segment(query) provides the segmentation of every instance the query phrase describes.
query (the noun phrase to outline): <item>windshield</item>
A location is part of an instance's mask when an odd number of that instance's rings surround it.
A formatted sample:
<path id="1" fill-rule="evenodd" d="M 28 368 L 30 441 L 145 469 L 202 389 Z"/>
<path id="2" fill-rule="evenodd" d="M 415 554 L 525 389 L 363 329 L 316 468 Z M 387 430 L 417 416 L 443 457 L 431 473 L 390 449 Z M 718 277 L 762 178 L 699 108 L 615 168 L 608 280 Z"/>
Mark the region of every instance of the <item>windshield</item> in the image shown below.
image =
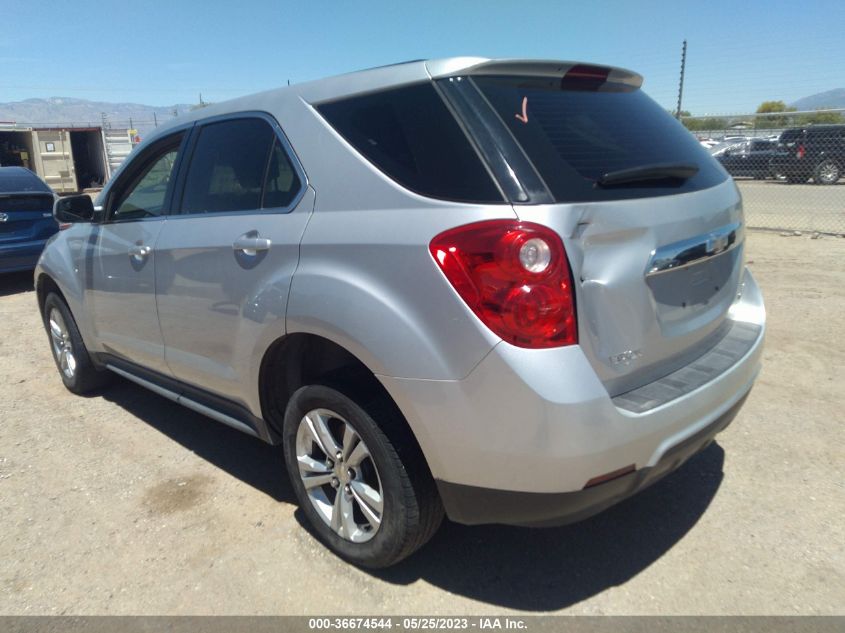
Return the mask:
<path id="1" fill-rule="evenodd" d="M 692 134 L 640 90 L 626 85 L 585 83 L 581 85 L 562 84 L 560 79 L 524 77 L 482 77 L 472 78 L 534 164 L 557 202 L 571 202 L 635 198 L 689 192 L 711 187 L 724 181 L 728 177 Z M 598 188 L 595 183 L 605 174 L 654 164 L 669 165 L 675 164 L 694 165 L 700 168 L 695 175 L 685 180 L 642 181 L 607 189 Z"/>

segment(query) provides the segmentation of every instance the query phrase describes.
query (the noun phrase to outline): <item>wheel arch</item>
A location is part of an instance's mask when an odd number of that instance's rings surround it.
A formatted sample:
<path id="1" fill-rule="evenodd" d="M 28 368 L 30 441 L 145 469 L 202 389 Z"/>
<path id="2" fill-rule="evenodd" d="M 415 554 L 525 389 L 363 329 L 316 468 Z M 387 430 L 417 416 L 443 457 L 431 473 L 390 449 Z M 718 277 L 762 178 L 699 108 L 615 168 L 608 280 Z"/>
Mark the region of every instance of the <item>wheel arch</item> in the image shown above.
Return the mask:
<path id="1" fill-rule="evenodd" d="M 395 415 L 386 417 L 402 421 L 403 429 L 382 429 L 392 435 L 392 439 L 411 444 L 405 449 L 419 452 L 428 469 L 428 460 L 417 433 L 390 394 L 371 369 L 356 356 L 341 345 L 327 338 L 314 334 L 300 332 L 287 334 L 275 340 L 265 352 L 260 365 L 258 384 L 261 415 L 277 438 L 281 436 L 285 410 L 292 395 L 298 388 L 311 384 L 320 384 L 334 388 L 366 408 L 366 403 L 377 401 L 390 408 Z M 377 420 L 381 427 L 384 420 Z"/>
<path id="2" fill-rule="evenodd" d="M 47 273 L 43 271 L 38 274 L 35 285 L 37 300 L 39 308 L 39 312 L 43 315 L 44 306 L 47 297 L 51 292 L 56 294 L 68 305 L 67 299 L 59 286 L 53 278 Z"/>

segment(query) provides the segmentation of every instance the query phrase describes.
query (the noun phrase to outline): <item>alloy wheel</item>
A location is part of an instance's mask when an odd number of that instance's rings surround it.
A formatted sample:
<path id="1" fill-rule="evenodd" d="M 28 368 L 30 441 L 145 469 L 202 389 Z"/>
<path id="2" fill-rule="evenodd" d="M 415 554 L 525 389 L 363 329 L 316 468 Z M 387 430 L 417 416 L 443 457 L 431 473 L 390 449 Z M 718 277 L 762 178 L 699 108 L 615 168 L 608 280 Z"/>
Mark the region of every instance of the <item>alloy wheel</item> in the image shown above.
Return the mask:
<path id="1" fill-rule="evenodd" d="M 53 308 L 48 315 L 48 322 L 51 341 L 54 354 L 61 371 L 68 379 L 72 379 L 75 375 L 77 364 L 72 345 L 69 332 L 65 322 L 61 314 L 57 309 Z"/>
<path id="2" fill-rule="evenodd" d="M 300 478 L 312 505 L 323 521 L 341 538 L 356 543 L 363 543 L 373 538 L 381 525 L 383 514 L 383 491 L 379 474 L 369 449 L 360 435 L 342 416 L 328 409 L 314 409 L 305 414 L 298 426 L 296 438 L 296 456 Z"/>
<path id="3" fill-rule="evenodd" d="M 819 168 L 819 176 L 822 182 L 826 184 L 832 184 L 839 180 L 840 176 L 840 171 L 838 165 L 831 161 L 829 161 L 822 164 Z"/>

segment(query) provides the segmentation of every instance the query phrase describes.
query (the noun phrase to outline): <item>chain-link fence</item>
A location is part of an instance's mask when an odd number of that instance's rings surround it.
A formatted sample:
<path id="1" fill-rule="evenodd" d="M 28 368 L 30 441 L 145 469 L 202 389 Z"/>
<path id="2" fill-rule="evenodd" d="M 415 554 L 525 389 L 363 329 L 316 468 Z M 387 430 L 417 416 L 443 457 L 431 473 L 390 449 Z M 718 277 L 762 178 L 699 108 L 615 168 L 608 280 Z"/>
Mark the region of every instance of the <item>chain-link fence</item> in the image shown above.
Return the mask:
<path id="1" fill-rule="evenodd" d="M 810 112 L 784 112 L 713 117 L 684 117 L 683 122 L 735 179 L 742 193 L 748 227 L 809 231 L 840 234 L 845 233 L 845 117 L 844 109 L 829 109 Z"/>
<path id="2" fill-rule="evenodd" d="M 845 234 L 845 109 L 823 109 L 824 110 L 761 113 L 683 118 L 683 122 L 735 179 L 743 197 L 748 227 Z M 107 125 L 137 129 L 142 137 L 171 117 L 158 117 L 153 119 L 141 118 L 122 121 L 107 121 Z"/>
<path id="3" fill-rule="evenodd" d="M 723 116 L 683 117 L 682 122 L 722 164 L 735 179 L 743 197 L 748 227 L 845 234 L 845 109 L 828 109 L 809 112 L 758 113 Z M 92 127 L 137 130 L 137 136 L 133 133 L 133 141 L 142 139 L 156 128 L 172 119 L 175 113 L 168 116 L 120 119 L 104 117 L 100 120 L 55 124 L 69 129 Z M 50 127 L 49 123 L 38 123 L 39 127 Z"/>

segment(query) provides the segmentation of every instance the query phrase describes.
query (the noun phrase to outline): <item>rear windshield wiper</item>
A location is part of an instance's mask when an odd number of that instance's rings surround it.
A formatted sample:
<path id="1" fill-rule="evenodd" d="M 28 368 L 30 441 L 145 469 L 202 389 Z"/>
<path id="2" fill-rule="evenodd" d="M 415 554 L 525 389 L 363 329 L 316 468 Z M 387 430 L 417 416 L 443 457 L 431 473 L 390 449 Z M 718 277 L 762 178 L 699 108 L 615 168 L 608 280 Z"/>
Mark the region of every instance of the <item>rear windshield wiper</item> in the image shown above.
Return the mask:
<path id="1" fill-rule="evenodd" d="M 696 174 L 699 170 L 698 165 L 687 163 L 664 163 L 645 165 L 606 173 L 597 179 L 596 185 L 605 187 L 636 182 L 668 180 L 687 180 Z"/>

